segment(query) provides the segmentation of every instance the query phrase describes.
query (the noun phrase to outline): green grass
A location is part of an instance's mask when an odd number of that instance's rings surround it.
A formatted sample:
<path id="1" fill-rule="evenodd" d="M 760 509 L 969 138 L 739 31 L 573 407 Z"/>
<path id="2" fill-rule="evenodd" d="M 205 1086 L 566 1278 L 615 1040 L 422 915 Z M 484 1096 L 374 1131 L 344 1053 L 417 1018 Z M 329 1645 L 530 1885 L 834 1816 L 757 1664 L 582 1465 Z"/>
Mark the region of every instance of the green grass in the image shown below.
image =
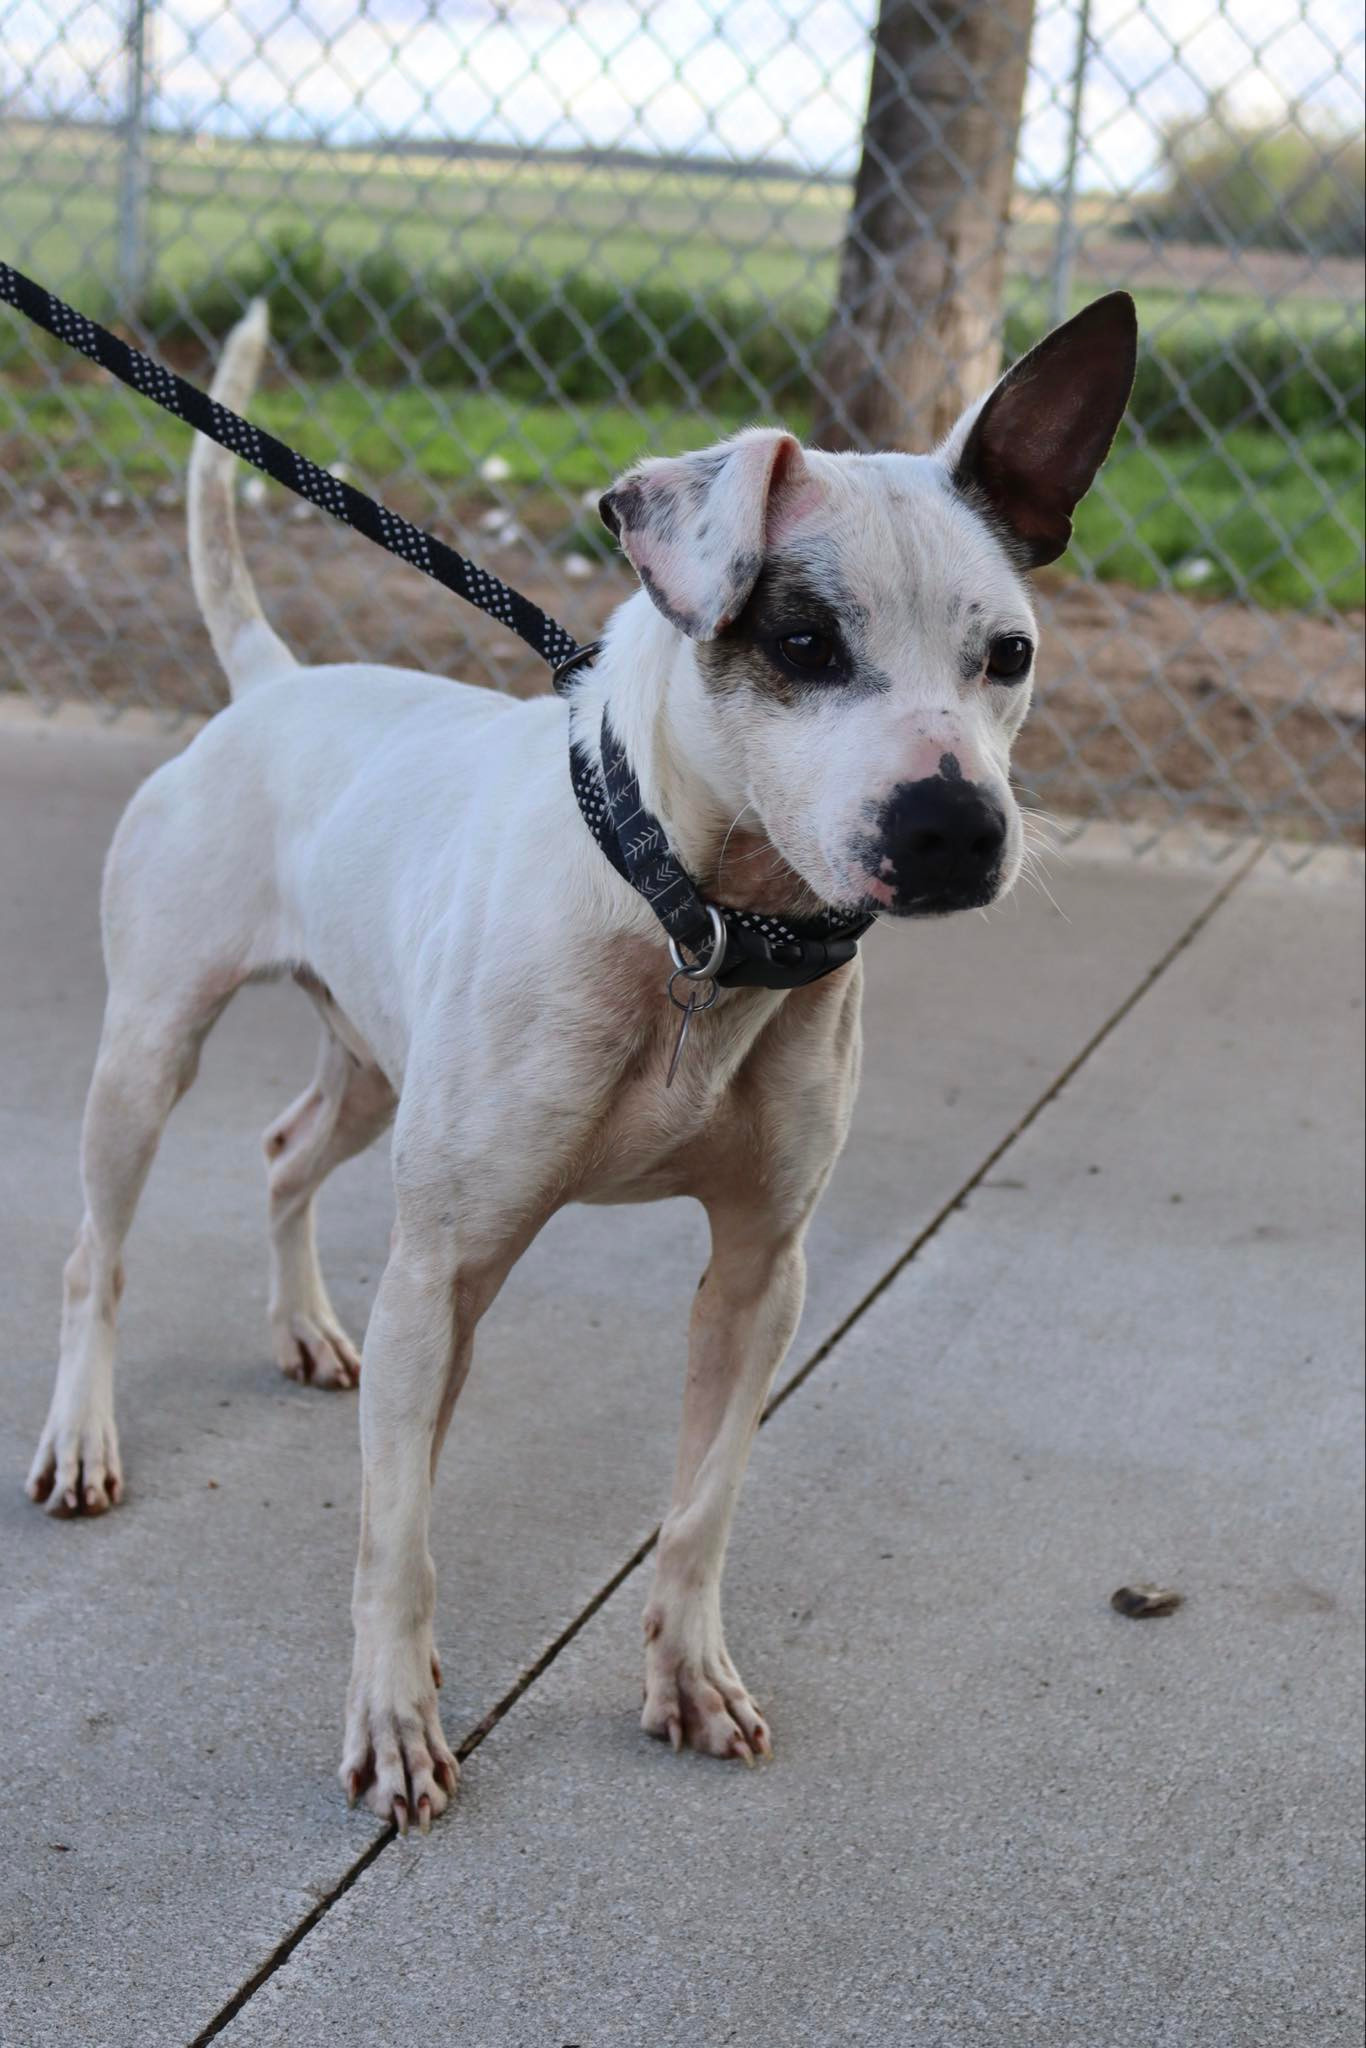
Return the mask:
<path id="1" fill-rule="evenodd" d="M 203 145 L 152 140 L 150 234 L 160 280 L 179 288 L 236 265 L 278 234 L 307 222 L 348 263 L 389 249 L 414 273 L 451 263 L 488 270 L 530 266 L 557 275 L 590 268 L 632 284 L 652 275 L 694 288 L 730 278 L 755 293 L 778 298 L 809 285 L 824 300 L 831 292 L 848 197 L 846 186 L 605 166 L 306 150 L 215 142 Z M 109 291 L 113 284 L 118 163 L 116 139 L 103 132 L 15 124 L 0 132 L 0 190 L 5 191 L 5 253 L 57 290 Z"/>
<path id="2" fill-rule="evenodd" d="M 1277 435 L 1241 429 L 1217 447 L 1191 439 L 1143 451 L 1124 438 L 1078 517 L 1076 547 L 1101 576 L 1150 588 L 1160 584 L 1164 570 L 1184 581 L 1193 563 L 1206 559 L 1212 572 L 1191 587 L 1209 595 L 1244 594 L 1266 605 L 1301 608 L 1359 606 L 1365 601 L 1360 448 L 1351 433 L 1320 433 L 1302 438 L 1291 453 Z M 622 408 L 599 408 L 581 425 L 562 406 L 516 405 L 475 393 L 366 388 L 327 382 L 259 392 L 251 412 L 265 426 L 323 464 L 342 457 L 362 486 L 384 495 L 410 464 L 421 486 L 405 490 L 416 516 L 431 517 L 453 496 L 468 504 L 489 494 L 476 475 L 479 462 L 495 453 L 510 464 L 512 485 L 537 493 L 536 524 L 567 547 L 595 544 L 595 525 L 570 522 L 545 488 L 553 484 L 568 495 L 600 488 L 642 454 L 680 452 L 754 417 L 748 409 L 697 416 L 666 407 L 646 407 L 639 418 Z M 0 375 L 0 455 L 16 483 L 39 482 L 51 461 L 72 479 L 120 479 L 133 491 L 184 476 L 189 431 L 118 389 L 93 380 L 40 390 Z M 789 408 L 785 419 L 800 433 L 807 423 L 801 408 Z"/>
<path id="3" fill-rule="evenodd" d="M 585 429 L 561 406 L 516 406 L 475 394 L 432 395 L 413 389 L 378 391 L 343 383 L 320 383 L 297 390 L 262 390 L 252 399 L 252 418 L 323 465 L 342 457 L 365 488 L 382 493 L 408 465 L 426 485 L 488 493 L 476 474 L 479 461 L 495 453 L 510 463 L 512 483 L 529 488 L 549 484 L 570 492 L 602 487 L 644 452 L 683 452 L 698 443 L 697 420 L 658 408 L 644 408 L 641 422 L 623 408 L 599 411 Z M 114 477 L 136 487 L 182 478 L 191 445 L 189 429 L 119 389 L 90 381 L 36 391 L 0 374 L 0 441 L 7 473 L 17 482 L 35 481 L 48 461 L 75 480 Z M 721 418 L 717 432 L 742 423 Z"/>
<path id="4" fill-rule="evenodd" d="M 1363 545 L 1366 535 L 1360 444 L 1350 432 L 1322 432 L 1302 438 L 1289 450 L 1278 435 L 1244 428 L 1212 445 L 1199 441 L 1169 443 L 1150 453 L 1122 443 L 1103 472 L 1103 484 L 1080 507 L 1075 541 L 1101 576 L 1149 587 L 1161 581 L 1160 564 L 1182 584 L 1211 595 L 1244 594 L 1267 606 L 1303 609 L 1360 607 L 1366 599 Z M 1193 564 L 1208 561 L 1211 573 L 1195 582 Z"/>

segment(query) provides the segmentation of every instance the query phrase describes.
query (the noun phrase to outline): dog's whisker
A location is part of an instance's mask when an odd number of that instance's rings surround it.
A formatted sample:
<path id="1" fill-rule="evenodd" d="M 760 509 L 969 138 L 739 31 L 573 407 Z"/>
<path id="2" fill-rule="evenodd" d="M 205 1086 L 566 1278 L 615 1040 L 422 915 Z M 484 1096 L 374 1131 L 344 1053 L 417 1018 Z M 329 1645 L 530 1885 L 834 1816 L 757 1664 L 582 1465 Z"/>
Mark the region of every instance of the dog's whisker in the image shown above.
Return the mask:
<path id="1" fill-rule="evenodd" d="M 1063 921 L 1070 924 L 1071 920 L 1058 902 L 1046 880 L 1042 866 L 1032 854 L 1032 849 L 1027 851 L 1019 869 L 1019 878 L 1044 897 Z"/>
<path id="2" fill-rule="evenodd" d="M 781 857 L 771 845 L 762 844 L 753 848 L 748 852 L 738 855 L 731 863 L 732 870 L 736 869 L 760 858 L 766 858 L 777 865 L 781 865 Z"/>
<path id="3" fill-rule="evenodd" d="M 753 808 L 752 800 L 747 800 L 733 818 L 724 836 L 717 860 L 717 868 L 718 886 L 725 863 L 727 851 L 731 838 L 745 813 Z"/>

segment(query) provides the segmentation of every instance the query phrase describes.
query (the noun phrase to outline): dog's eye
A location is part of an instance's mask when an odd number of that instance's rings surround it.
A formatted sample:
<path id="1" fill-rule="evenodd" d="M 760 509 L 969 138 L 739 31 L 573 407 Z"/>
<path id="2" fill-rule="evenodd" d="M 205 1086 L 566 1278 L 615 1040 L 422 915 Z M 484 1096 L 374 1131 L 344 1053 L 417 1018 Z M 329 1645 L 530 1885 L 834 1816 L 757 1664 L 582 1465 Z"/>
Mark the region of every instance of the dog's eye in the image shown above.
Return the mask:
<path id="1" fill-rule="evenodd" d="M 1009 635 L 996 637 L 989 645 L 986 667 L 987 676 L 997 682 L 1016 682 L 1026 673 L 1032 660 L 1033 650 L 1031 642 L 1023 636 Z"/>
<path id="2" fill-rule="evenodd" d="M 832 636 L 813 630 L 804 630 L 782 636 L 775 643 L 778 654 L 785 665 L 804 675 L 835 675 L 840 669 L 840 651 Z"/>

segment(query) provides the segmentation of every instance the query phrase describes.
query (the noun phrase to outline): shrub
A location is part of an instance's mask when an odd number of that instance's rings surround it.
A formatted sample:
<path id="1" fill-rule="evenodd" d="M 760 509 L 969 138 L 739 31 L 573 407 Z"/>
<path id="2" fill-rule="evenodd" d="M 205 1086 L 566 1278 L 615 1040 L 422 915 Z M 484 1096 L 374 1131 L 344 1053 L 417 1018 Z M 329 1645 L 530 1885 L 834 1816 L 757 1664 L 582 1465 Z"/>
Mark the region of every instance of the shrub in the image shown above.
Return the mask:
<path id="1" fill-rule="evenodd" d="M 224 275 L 206 279 L 183 293 L 160 287 L 145 308 L 146 323 L 163 341 L 199 343 L 221 337 L 250 296 L 268 295 L 276 341 L 299 374 L 499 391 L 514 398 L 543 399 L 550 385 L 573 404 L 596 405 L 621 400 L 689 409 L 752 407 L 756 416 L 808 400 L 807 362 L 819 354 L 829 306 L 817 291 L 791 298 L 776 315 L 760 297 L 735 289 L 700 291 L 654 278 L 624 297 L 617 281 L 582 270 L 551 276 L 527 268 L 484 274 L 452 267 L 415 274 L 391 252 L 370 254 L 347 266 L 316 237 L 288 233 Z M 1274 423 L 1293 433 L 1364 420 L 1360 316 L 1347 308 L 1307 325 L 1250 317 L 1239 324 L 1186 313 L 1148 324 L 1130 417 L 1160 438 L 1180 438 L 1214 428 Z M 1021 354 L 1038 338 L 1043 320 L 1036 305 L 1021 301 L 1006 316 L 1006 356 Z"/>
<path id="2" fill-rule="evenodd" d="M 1339 129 L 1238 122 L 1224 116 L 1216 105 L 1207 116 L 1169 126 L 1162 141 L 1166 186 L 1160 198 L 1137 217 L 1136 227 L 1169 240 L 1290 249 L 1321 255 L 1356 256 L 1366 250 L 1366 208 L 1362 202 L 1366 170 L 1366 137 Z"/>

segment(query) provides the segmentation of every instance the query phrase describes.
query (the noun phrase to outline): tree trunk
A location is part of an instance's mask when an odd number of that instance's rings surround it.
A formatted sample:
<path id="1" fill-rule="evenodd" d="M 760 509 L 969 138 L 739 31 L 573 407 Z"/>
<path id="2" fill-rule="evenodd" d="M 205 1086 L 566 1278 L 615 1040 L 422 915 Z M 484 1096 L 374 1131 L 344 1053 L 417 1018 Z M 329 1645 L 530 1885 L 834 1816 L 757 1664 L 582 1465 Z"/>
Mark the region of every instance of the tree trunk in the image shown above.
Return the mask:
<path id="1" fill-rule="evenodd" d="M 1034 0 L 881 0 L 862 153 L 841 261 L 838 296 L 817 381 L 813 443 L 828 448 L 929 447 L 992 381 L 1000 365 L 999 317 L 1017 137 L 1027 68 Z"/>

